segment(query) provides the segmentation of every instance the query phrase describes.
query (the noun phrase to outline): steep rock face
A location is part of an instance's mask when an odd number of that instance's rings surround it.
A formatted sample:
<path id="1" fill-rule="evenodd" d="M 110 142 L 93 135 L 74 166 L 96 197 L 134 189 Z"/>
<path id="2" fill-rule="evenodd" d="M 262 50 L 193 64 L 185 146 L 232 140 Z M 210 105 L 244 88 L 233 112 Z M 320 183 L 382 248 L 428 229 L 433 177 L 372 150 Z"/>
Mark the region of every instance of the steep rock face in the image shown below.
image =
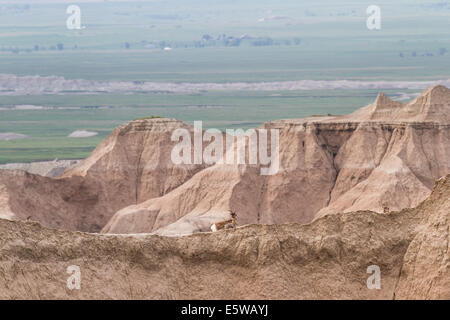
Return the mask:
<path id="1" fill-rule="evenodd" d="M 401 299 L 449 299 L 450 295 L 450 253 L 449 249 L 450 237 L 450 199 L 450 180 L 448 176 L 439 180 L 436 185 L 430 198 L 416 209 L 425 212 L 424 219 L 410 245 L 404 257 L 399 281 L 396 292 L 396 298 Z"/>
<path id="2" fill-rule="evenodd" d="M 0 217 L 15 219 L 28 219 L 40 222 L 47 227 L 94 232 L 98 232 L 109 220 L 114 213 L 124 207 L 144 201 L 150 198 L 162 196 L 187 180 L 198 171 L 205 167 L 204 165 L 174 165 L 171 159 L 171 152 L 176 142 L 171 142 L 171 134 L 175 129 L 183 128 L 193 133 L 192 127 L 174 119 L 150 119 L 146 120 L 136 120 L 116 128 L 107 139 L 102 142 L 89 157 L 56 179 L 50 179 L 17 171 L 0 171 L 0 198 L 6 203 L 0 211 L 6 213 Z"/>
<path id="3" fill-rule="evenodd" d="M 365 211 L 328 215 L 307 225 L 254 225 L 212 233 L 200 233 L 184 237 L 162 237 L 155 235 L 97 235 L 46 229 L 36 223 L 0 220 L 0 298 L 5 299 L 241 299 L 412 299 L 429 298 L 450 299 L 448 282 L 450 278 L 448 240 L 448 214 L 450 206 L 450 175 L 438 182 L 431 196 L 416 208 L 388 214 L 381 214 Z M 81 290 L 68 290 L 66 283 L 68 266 L 79 266 L 81 274 Z M 381 289 L 369 289 L 366 284 L 369 277 L 367 267 L 377 265 L 381 272 Z"/>
<path id="4" fill-rule="evenodd" d="M 429 195 L 435 180 L 450 172 L 450 90 L 439 85 L 428 89 L 418 98 L 407 104 L 392 101 L 381 93 L 374 103 L 347 116 L 281 120 L 264 123 L 262 129 L 279 129 L 279 171 L 273 175 L 262 176 L 260 165 L 222 164 L 175 165 L 170 158 L 175 143 L 170 138 L 175 129 L 186 129 L 192 137 L 194 128 L 174 119 L 152 119 L 132 121 L 114 130 L 110 136 L 98 146 L 91 156 L 66 172 L 56 180 L 31 175 L 4 173 L 0 171 L 0 196 L 2 217 L 13 219 L 27 219 L 39 221 L 45 226 L 73 230 L 113 233 L 139 233 L 154 232 L 164 235 L 176 235 L 208 230 L 211 223 L 228 218 L 229 210 L 236 211 L 240 225 L 254 223 L 273 224 L 295 222 L 303 224 L 328 214 L 361 210 L 386 211 L 414 207 Z"/>
<path id="5" fill-rule="evenodd" d="M 280 170 L 276 175 L 260 176 L 260 167 L 255 165 L 236 165 L 217 164 L 196 174 L 187 182 L 161 198 L 154 198 L 140 204 L 126 208 L 118 212 L 103 230 L 103 232 L 120 233 L 152 232 L 173 224 L 158 233 L 165 234 L 190 233 L 209 229 L 211 223 L 228 218 L 228 210 L 237 211 L 240 224 L 259 223 L 270 224 L 291 221 L 306 223 L 311 221 L 314 213 L 327 204 L 335 177 L 335 173 L 330 156 L 322 146 L 324 142 L 316 133 L 315 126 L 288 126 L 282 125 L 280 129 Z"/>
<path id="6" fill-rule="evenodd" d="M 399 116 L 400 117 L 413 121 L 428 121 L 450 123 L 450 115 L 446 112 L 442 111 L 450 109 L 450 102 L 448 98 L 450 94 L 450 89 L 443 86 L 433 86 L 424 91 L 424 93 L 406 106 Z"/>
<path id="7" fill-rule="evenodd" d="M 422 96 L 407 104 L 393 101 L 381 93 L 374 103 L 347 116 L 283 120 L 264 123 L 262 129 L 279 129 L 280 169 L 275 175 L 261 176 L 256 166 L 235 166 L 228 178 L 225 173 L 231 170 L 228 166 L 218 164 L 193 176 L 188 182 L 161 198 L 154 198 L 140 204 L 120 210 L 101 232 L 118 233 L 154 232 L 165 235 L 175 235 L 207 230 L 211 223 L 227 219 L 229 209 L 238 213 L 238 222 L 242 225 L 250 223 L 276 224 L 293 222 L 308 223 L 319 217 L 329 214 L 362 210 L 370 210 L 378 212 L 395 211 L 416 206 L 429 195 L 435 180 L 450 172 L 450 125 L 446 114 L 450 112 L 450 90 L 439 85 L 425 90 Z"/>
<path id="8" fill-rule="evenodd" d="M 191 179 L 176 189 L 162 197 L 149 200 L 141 204 L 125 208 L 116 213 L 103 230 L 103 232 L 126 233 L 140 233 L 151 232 L 175 222 L 182 218 L 181 224 L 191 217 L 200 217 L 196 223 L 192 224 L 193 230 L 189 228 L 187 233 L 192 233 L 192 231 L 208 231 L 209 227 L 217 217 L 214 214 L 226 212 L 229 208 L 228 201 L 232 195 L 233 188 L 240 178 L 241 173 L 238 167 L 223 165 L 220 171 L 209 168 L 201 171 Z M 181 229 L 176 229 L 177 234 L 183 233 Z M 212 215 L 212 219 L 208 215 Z"/>
<path id="9" fill-rule="evenodd" d="M 334 212 L 345 211 L 363 210 L 367 209 L 382 212 L 384 206 L 393 210 L 399 210 L 403 208 L 414 207 L 429 195 L 432 185 L 432 181 L 450 172 L 450 126 L 435 124 L 400 124 L 384 125 L 382 129 L 369 124 L 360 126 L 342 147 L 335 160 L 336 166 L 339 173 L 330 203 L 317 214 L 321 215 Z"/>
<path id="10" fill-rule="evenodd" d="M 40 221 L 44 226 L 69 230 L 95 230 L 100 228 L 99 222 L 109 218 L 104 216 L 104 212 L 93 214 L 85 209 L 95 206 L 98 202 L 98 185 L 86 185 L 80 177 L 75 177 L 68 182 L 63 180 L 57 180 L 32 174 L 22 171 L 8 171 L 0 173 L 0 200 L 0 213 L 0 218 Z"/>
<path id="11" fill-rule="evenodd" d="M 373 121 L 382 120 L 380 121 L 415 122 L 427 122 L 450 123 L 450 115 L 446 112 L 450 107 L 450 103 L 449 99 L 450 93 L 450 89 L 440 85 L 427 88 L 421 95 L 411 102 L 405 104 L 400 102 L 393 101 L 381 92 L 374 103 L 347 116 L 339 117 L 343 120 Z"/>
<path id="12" fill-rule="evenodd" d="M 175 143 L 171 141 L 171 136 L 174 130 L 182 128 L 192 132 L 194 128 L 174 119 L 157 118 L 149 120 L 135 120 L 115 129 L 108 138 L 97 147 L 89 158 L 64 173 L 61 178 L 67 178 L 75 176 L 82 176 L 85 180 L 102 182 L 103 186 L 105 202 L 138 203 L 147 199 L 163 195 L 188 179 L 197 171 L 205 167 L 198 165 L 187 165 L 181 166 L 173 164 L 171 160 L 171 153 Z"/>

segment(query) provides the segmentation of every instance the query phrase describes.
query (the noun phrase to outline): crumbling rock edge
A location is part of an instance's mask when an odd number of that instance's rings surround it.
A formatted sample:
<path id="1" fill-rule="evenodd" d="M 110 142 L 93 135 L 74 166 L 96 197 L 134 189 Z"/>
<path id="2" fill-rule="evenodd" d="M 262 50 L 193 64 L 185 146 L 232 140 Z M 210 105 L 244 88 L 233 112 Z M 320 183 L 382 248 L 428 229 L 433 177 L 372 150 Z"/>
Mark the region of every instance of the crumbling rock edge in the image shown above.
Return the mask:
<path id="1" fill-rule="evenodd" d="M 5 299 L 450 299 L 449 237 L 450 189 L 450 174 L 436 182 L 431 195 L 415 208 L 384 214 L 365 211 L 327 215 L 309 224 L 251 225 L 214 233 L 202 233 L 181 237 L 165 237 L 157 235 L 104 235 L 48 229 L 34 222 L 0 220 L 0 298 Z M 81 290 L 67 290 L 67 266 L 78 265 L 81 271 Z M 381 270 L 381 290 L 369 290 L 366 285 L 369 265 L 378 265 Z"/>

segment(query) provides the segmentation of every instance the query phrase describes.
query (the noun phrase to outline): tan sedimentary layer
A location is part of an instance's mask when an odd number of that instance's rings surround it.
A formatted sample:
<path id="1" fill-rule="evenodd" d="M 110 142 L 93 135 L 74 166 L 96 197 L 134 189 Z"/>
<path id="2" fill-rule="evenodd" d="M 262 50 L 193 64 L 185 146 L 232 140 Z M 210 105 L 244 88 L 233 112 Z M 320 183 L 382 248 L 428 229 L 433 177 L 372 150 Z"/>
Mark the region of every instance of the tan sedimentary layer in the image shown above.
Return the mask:
<path id="1" fill-rule="evenodd" d="M 239 225 L 257 223 L 270 224 L 293 223 L 306 224 L 324 215 L 361 210 L 369 210 L 378 212 L 395 211 L 416 206 L 430 194 L 434 181 L 450 172 L 450 90 L 442 86 L 434 86 L 424 91 L 422 95 L 409 103 L 394 102 L 381 93 L 374 103 L 345 116 L 281 120 L 264 123 L 260 128 L 279 129 L 279 170 L 275 175 L 262 176 L 259 165 L 189 164 L 175 165 L 170 156 L 176 143 L 170 139 L 175 129 L 185 129 L 193 136 L 194 128 L 174 119 L 145 119 L 132 121 L 117 128 L 96 149 L 91 156 L 68 170 L 59 179 L 51 179 L 16 171 L 8 172 L 0 171 L 0 198 L 4 204 L 0 211 L 0 218 L 39 221 L 43 226 L 68 230 L 111 233 L 156 233 L 162 235 L 177 235 L 208 231 L 211 224 L 228 218 L 229 210 L 236 212 Z"/>
<path id="2" fill-rule="evenodd" d="M 0 298 L 9 299 L 231 299 L 450 299 L 449 245 L 450 175 L 437 182 L 430 197 L 416 208 L 385 214 L 366 211 L 328 215 L 307 225 L 253 225 L 212 233 L 201 233 L 184 237 L 163 237 L 155 235 L 98 235 L 47 229 L 36 223 L 0 220 Z M 381 271 L 381 290 L 368 290 L 366 283 L 368 277 L 367 266 L 378 265 Z M 68 267 L 74 265 L 81 268 L 81 290 L 69 290 L 66 285 Z"/>

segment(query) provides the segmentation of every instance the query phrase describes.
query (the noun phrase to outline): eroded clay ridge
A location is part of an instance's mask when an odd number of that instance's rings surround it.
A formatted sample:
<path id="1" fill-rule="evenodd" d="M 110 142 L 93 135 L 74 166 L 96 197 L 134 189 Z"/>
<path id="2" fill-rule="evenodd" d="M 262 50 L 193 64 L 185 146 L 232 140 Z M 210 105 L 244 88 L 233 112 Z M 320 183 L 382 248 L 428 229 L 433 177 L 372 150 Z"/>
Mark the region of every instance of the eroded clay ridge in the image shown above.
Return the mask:
<path id="1" fill-rule="evenodd" d="M 449 250 L 450 174 L 437 182 L 431 195 L 415 208 L 383 214 L 366 211 L 328 215 L 306 225 L 293 224 L 275 225 L 253 225 L 211 233 L 203 233 L 182 237 L 163 237 L 156 235 L 99 235 L 48 229 L 34 222 L 0 220 L 0 299 L 450 299 L 450 259 Z M 67 290 L 68 266 L 78 266 L 81 273 L 81 290 Z M 367 288 L 367 267 L 377 265 L 381 272 L 381 288 L 377 290 Z"/>
<path id="2" fill-rule="evenodd" d="M 236 166 L 216 165 L 201 171 L 185 183 L 164 196 L 147 200 L 142 203 L 125 208 L 116 213 L 102 231 L 106 233 L 131 233 L 154 232 L 164 235 L 174 235 L 208 231 L 210 224 L 227 218 L 229 210 L 237 212 L 239 224 L 259 223 L 272 224 L 293 222 L 308 223 L 319 217 L 330 213 L 369 210 L 380 212 L 414 207 L 429 195 L 435 180 L 450 172 L 450 90 L 439 85 L 428 89 L 418 98 L 407 104 L 392 101 L 381 93 L 374 103 L 347 116 L 281 120 L 262 124 L 264 128 L 276 128 L 280 130 L 280 171 L 273 176 L 260 176 L 258 168 L 250 166 Z"/>
<path id="3" fill-rule="evenodd" d="M 183 183 L 205 166 L 201 165 L 191 165 L 177 166 L 172 163 L 170 156 L 174 144 L 170 138 L 173 130 L 180 128 L 193 129 L 176 119 L 154 119 L 150 120 L 136 120 L 116 128 L 93 152 L 89 157 L 56 179 L 48 178 L 20 171 L 0 170 L 0 218 L 40 221 L 45 226 L 62 229 L 98 232 L 108 221 L 115 212 L 124 207 L 155 197 L 161 196 Z"/>
<path id="4" fill-rule="evenodd" d="M 227 218 L 229 209 L 237 213 L 239 225 L 256 223 L 277 224 L 294 222 L 304 224 L 327 214 L 365 210 L 386 212 L 415 207 L 429 195 L 435 180 L 450 172 L 450 90 L 442 86 L 435 86 L 426 90 L 415 100 L 406 104 L 394 102 L 381 93 L 374 103 L 346 116 L 282 120 L 265 123 L 261 127 L 280 129 L 280 169 L 275 175 L 261 176 L 258 166 L 240 165 L 175 165 L 171 160 L 171 151 L 177 142 L 170 141 L 174 129 L 185 128 L 193 134 L 192 127 L 174 119 L 150 119 L 133 121 L 114 130 L 89 157 L 57 179 L 46 178 L 18 171 L 0 171 L 0 218 L 37 220 L 44 226 L 69 230 L 111 233 L 157 233 L 163 235 L 177 235 L 208 231 L 211 224 Z"/>

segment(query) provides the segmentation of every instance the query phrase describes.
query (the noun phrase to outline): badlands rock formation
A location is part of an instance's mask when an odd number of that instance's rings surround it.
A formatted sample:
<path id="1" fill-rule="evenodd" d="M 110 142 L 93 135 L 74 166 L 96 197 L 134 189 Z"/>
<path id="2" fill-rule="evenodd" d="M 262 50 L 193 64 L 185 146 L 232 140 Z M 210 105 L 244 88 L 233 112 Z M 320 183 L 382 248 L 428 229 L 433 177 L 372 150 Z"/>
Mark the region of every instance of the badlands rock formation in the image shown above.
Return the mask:
<path id="1" fill-rule="evenodd" d="M 170 138 L 175 129 L 186 129 L 191 138 L 195 136 L 193 127 L 172 119 L 148 119 L 132 121 L 116 129 L 90 156 L 55 179 L 17 170 L 0 170 L 0 298 L 97 298 L 258 299 L 262 298 L 293 299 L 307 298 L 396 299 L 450 299 L 449 213 L 450 209 L 450 89 L 435 85 L 409 104 L 395 103 L 381 93 L 374 103 L 347 116 L 274 121 L 263 124 L 262 128 L 279 129 L 279 171 L 273 175 L 261 175 L 260 166 L 243 164 L 175 165 L 171 160 L 171 153 L 176 143 Z M 207 231 L 212 223 L 228 218 L 228 210 L 236 211 L 240 228 L 212 233 Z M 66 285 L 68 266 L 79 266 L 82 277 L 81 290 L 69 290 Z M 371 290 L 366 286 L 368 266 L 377 265 L 381 271 L 381 290 Z M 100 232 L 105 234 L 90 234 L 73 231 Z"/>
<path id="2" fill-rule="evenodd" d="M 262 176 L 259 165 L 225 164 L 206 165 L 174 164 L 171 160 L 171 152 L 177 143 L 170 139 L 175 129 L 186 129 L 193 137 L 194 128 L 174 119 L 150 119 L 136 120 L 117 128 L 96 149 L 91 156 L 68 170 L 56 180 L 18 171 L 0 171 L 0 218 L 39 221 L 43 226 L 60 229 L 110 233 L 157 233 L 161 235 L 177 235 L 208 231 L 211 224 L 228 218 L 229 210 L 237 212 L 239 225 L 253 224 L 308 223 L 327 214 L 365 210 L 380 212 L 415 207 L 429 195 L 435 180 L 450 172 L 450 90 L 442 86 L 433 86 L 409 104 L 394 102 L 381 93 L 374 103 L 347 116 L 282 120 L 264 123 L 262 128 L 279 130 L 279 170 L 275 175 Z"/>
<path id="3" fill-rule="evenodd" d="M 96 149 L 90 157 L 70 169 L 57 179 L 52 179 L 20 171 L 0 170 L 0 218 L 37 220 L 45 226 L 59 229 L 98 232 L 119 209 L 155 197 L 161 196 L 185 182 L 204 166 L 196 165 L 176 166 L 170 160 L 171 151 L 175 143 L 170 140 L 171 132 L 177 128 L 192 129 L 179 121 L 171 119 L 154 119 L 150 120 L 136 120 L 115 129 Z"/>
<path id="4" fill-rule="evenodd" d="M 347 116 L 273 121 L 263 124 L 263 128 L 280 130 L 280 171 L 275 175 L 261 176 L 256 166 L 218 164 L 199 172 L 179 187 L 159 198 L 154 198 L 123 209 L 116 213 L 102 231 L 106 233 L 132 233 L 155 232 L 164 235 L 188 234 L 193 232 L 206 231 L 213 222 L 227 218 L 229 210 L 236 211 L 240 225 L 252 223 L 274 224 L 294 222 L 307 223 L 327 214 L 360 210 L 372 210 L 378 212 L 415 207 L 429 195 L 435 180 L 450 172 L 450 90 L 439 85 L 428 89 L 418 98 L 407 104 L 393 101 L 381 93 L 374 103 Z"/>
<path id="5" fill-rule="evenodd" d="M 34 222 L 0 220 L 0 299 L 241 299 L 450 299 L 450 257 L 449 250 L 450 174 L 437 182 L 430 197 L 415 208 L 383 214 L 366 211 L 328 215 L 306 225 L 293 224 L 279 225 L 253 225 L 211 233 L 200 233 L 183 237 L 161 237 L 157 235 L 99 235 L 47 229 Z M 81 290 L 68 290 L 66 284 L 68 266 L 79 266 L 81 275 Z M 376 264 L 381 270 L 381 288 L 369 290 L 366 284 L 369 276 L 366 268 Z"/>

